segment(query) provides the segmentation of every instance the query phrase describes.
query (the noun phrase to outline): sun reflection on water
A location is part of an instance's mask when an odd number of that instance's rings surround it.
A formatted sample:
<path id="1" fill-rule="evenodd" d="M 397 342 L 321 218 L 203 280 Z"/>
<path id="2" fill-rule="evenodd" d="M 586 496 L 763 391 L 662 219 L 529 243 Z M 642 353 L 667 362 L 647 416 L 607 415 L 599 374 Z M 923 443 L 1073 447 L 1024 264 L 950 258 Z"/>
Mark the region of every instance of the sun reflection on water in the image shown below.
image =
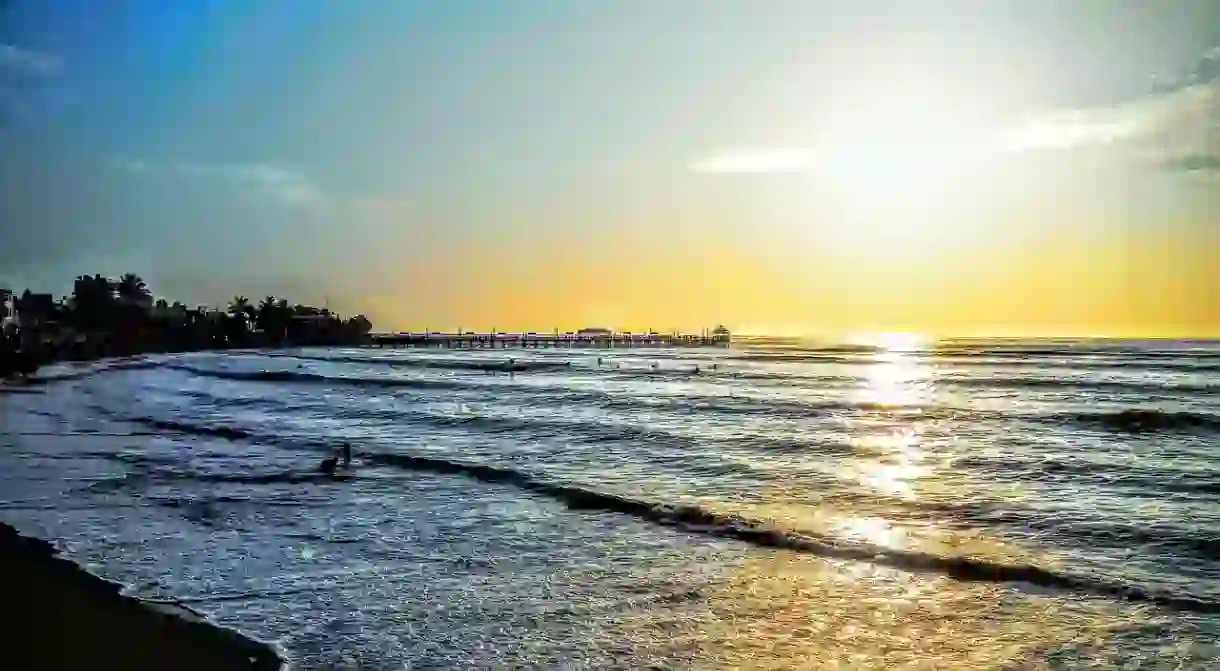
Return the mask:
<path id="1" fill-rule="evenodd" d="M 872 355 L 872 361 L 867 365 L 861 385 L 852 390 L 852 401 L 860 405 L 884 407 L 920 407 L 931 402 L 934 395 L 932 385 L 932 369 L 909 353 L 890 350 Z"/>
<path id="2" fill-rule="evenodd" d="M 684 658 L 691 668 L 790 669 L 966 669 L 1049 668 L 1041 658 L 1049 651 L 1068 649 L 1099 649 L 1098 668 L 1113 668 L 1105 664 L 1105 640 L 1115 632 L 1147 617 L 1141 608 L 1111 603 L 1021 595 L 1002 585 L 957 582 L 945 577 L 910 573 L 866 563 L 829 560 L 780 551 L 739 566 L 727 582 L 710 585 L 698 602 L 677 612 L 631 613 L 619 623 L 626 635 L 651 647 L 656 658 Z"/>
<path id="3" fill-rule="evenodd" d="M 906 416 L 902 424 L 895 428 L 890 417 L 882 417 L 883 426 L 878 428 L 874 420 L 860 421 L 849 419 L 845 421 L 857 457 L 844 463 L 839 473 L 840 478 L 879 495 L 881 499 L 890 498 L 908 502 L 918 501 L 922 479 L 932 475 L 933 468 L 925 464 L 923 437 L 926 422 L 919 414 Z M 919 337 L 890 335 L 878 339 L 887 346 L 873 354 L 873 361 L 866 365 L 860 384 L 851 391 L 853 403 L 865 408 L 895 409 L 924 407 L 933 403 L 935 399 L 932 370 L 909 351 L 925 341 Z M 896 547 L 908 545 L 908 533 L 896 527 L 882 515 L 867 514 L 874 511 L 862 510 L 857 514 L 836 519 L 830 528 L 838 535 L 862 540 L 879 546 Z"/>
<path id="4" fill-rule="evenodd" d="M 711 590 L 698 607 L 678 621 L 651 622 L 646 615 L 623 623 L 637 630 L 655 629 L 658 649 L 693 660 L 693 668 L 839 669 L 966 669 L 1047 668 L 1041 657 L 1056 649 L 1102 649 L 1109 634 L 1140 619 L 1142 610 L 1103 601 L 1044 597 L 1023 593 L 1009 585 L 960 582 L 942 574 L 901 571 L 878 561 L 850 561 L 783 551 L 768 551 L 735 570 L 732 580 Z M 918 350 L 926 341 L 912 336 L 882 338 L 883 347 L 869 353 L 870 361 L 853 370 L 858 384 L 843 394 L 857 410 L 845 412 L 836 419 L 850 448 L 845 454 L 808 455 L 818 464 L 784 475 L 782 458 L 769 471 L 771 486 L 758 490 L 762 497 L 700 502 L 732 511 L 792 533 L 892 551 L 968 557 L 999 563 L 1054 564 L 952 517 L 951 508 L 995 488 L 970 481 L 949 466 L 951 454 L 961 451 L 960 423 L 933 409 L 944 401 L 935 385 L 934 370 Z M 826 475 L 826 480 L 809 479 L 810 469 Z"/>

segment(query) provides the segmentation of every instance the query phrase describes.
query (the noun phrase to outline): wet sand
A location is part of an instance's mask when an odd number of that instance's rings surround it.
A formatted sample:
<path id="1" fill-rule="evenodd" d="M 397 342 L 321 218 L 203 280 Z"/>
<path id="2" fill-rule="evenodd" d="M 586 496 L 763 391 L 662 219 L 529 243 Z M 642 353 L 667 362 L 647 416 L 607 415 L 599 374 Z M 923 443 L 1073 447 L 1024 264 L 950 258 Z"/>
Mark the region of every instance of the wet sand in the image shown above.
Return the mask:
<path id="1" fill-rule="evenodd" d="M 211 625 L 183 609 L 145 603 L 119 594 L 119 586 L 92 575 L 66 559 L 57 557 L 54 548 L 44 541 L 23 537 L 7 525 L 0 524 L 0 573 L 5 583 L 1 588 L 5 624 L 0 630 L 6 668 L 163 670 L 279 669 L 282 662 L 270 647 L 229 630 Z"/>

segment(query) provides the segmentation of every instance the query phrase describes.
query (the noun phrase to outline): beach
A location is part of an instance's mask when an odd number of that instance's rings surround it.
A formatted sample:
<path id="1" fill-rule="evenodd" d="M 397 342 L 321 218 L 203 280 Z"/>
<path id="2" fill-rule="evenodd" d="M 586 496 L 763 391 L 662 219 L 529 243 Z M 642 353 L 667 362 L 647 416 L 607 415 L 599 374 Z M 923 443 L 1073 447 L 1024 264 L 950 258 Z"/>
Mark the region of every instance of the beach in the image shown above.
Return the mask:
<path id="1" fill-rule="evenodd" d="M 269 642 L 294 669 L 592 668 L 955 669 L 1152 667 L 1206 668 L 1220 655 L 1215 446 L 1220 424 L 1220 348 L 1209 344 L 1150 342 L 1012 342 L 949 344 L 915 351 L 760 341 L 722 349 L 468 351 L 331 348 L 168 355 L 47 369 L 19 392 L 0 395 L 0 520 L 64 547 L 64 557 L 147 601 L 177 604 L 256 640 Z M 355 467 L 340 480 L 317 476 L 317 461 L 346 441 L 355 450 Z"/>
<path id="2" fill-rule="evenodd" d="M 6 658 L 13 668 L 162 670 L 206 671 L 220 669 L 275 670 L 282 666 L 273 649 L 226 629 L 218 628 L 183 609 L 146 603 L 120 595 L 120 586 L 88 573 L 74 563 L 56 556 L 54 548 L 45 541 L 20 536 L 14 528 L 0 523 L 0 573 L 5 579 L 4 594 L 5 626 L 0 639 L 5 641 Z"/>

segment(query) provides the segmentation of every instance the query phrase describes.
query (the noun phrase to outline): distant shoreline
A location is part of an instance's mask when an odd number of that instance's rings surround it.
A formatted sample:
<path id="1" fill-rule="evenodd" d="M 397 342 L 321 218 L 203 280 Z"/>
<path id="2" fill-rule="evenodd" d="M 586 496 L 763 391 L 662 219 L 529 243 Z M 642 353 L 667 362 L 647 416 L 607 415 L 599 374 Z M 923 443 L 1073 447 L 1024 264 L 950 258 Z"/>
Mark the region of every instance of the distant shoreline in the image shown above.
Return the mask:
<path id="1" fill-rule="evenodd" d="M 91 573 L 60 554 L 49 541 L 26 536 L 8 524 L 0 523 L 0 574 L 7 578 L 5 608 L 9 613 L 3 633 L 15 662 L 23 661 L 23 653 L 36 664 L 16 665 L 43 668 L 116 668 L 139 670 L 179 669 L 185 671 L 220 669 L 280 670 L 285 663 L 272 646 L 210 622 L 185 609 L 151 603 L 121 594 L 121 586 Z M 60 640 L 61 646 L 30 648 L 30 642 Z"/>
<path id="2" fill-rule="evenodd" d="M 235 352 L 252 350 L 269 351 L 314 346 L 310 343 L 283 343 L 275 344 L 244 343 L 233 346 L 178 348 L 148 347 L 135 351 L 79 350 L 50 348 L 34 352 L 11 351 L 0 354 L 0 384 L 16 381 L 19 385 L 23 380 L 22 376 L 32 376 L 45 366 L 67 363 L 87 363 L 152 355 L 167 355 L 206 352 Z M 355 346 L 367 344 L 364 339 L 326 343 L 317 346 Z"/>

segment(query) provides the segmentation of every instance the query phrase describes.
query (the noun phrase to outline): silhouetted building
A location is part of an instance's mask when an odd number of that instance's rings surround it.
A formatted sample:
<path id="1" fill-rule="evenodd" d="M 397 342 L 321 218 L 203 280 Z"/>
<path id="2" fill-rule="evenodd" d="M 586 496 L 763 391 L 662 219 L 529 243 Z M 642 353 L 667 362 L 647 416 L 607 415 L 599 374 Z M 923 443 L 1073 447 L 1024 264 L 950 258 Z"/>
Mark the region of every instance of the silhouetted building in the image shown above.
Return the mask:
<path id="1" fill-rule="evenodd" d="M 44 328 L 55 323 L 57 319 L 57 308 L 55 300 L 51 294 L 41 293 L 36 294 L 27 292 L 15 300 L 16 322 L 21 329 L 32 328 Z"/>
<path id="2" fill-rule="evenodd" d="M 50 294 L 41 293 L 35 294 L 27 291 L 15 300 L 15 320 L 23 348 L 58 339 L 58 322 L 59 312 L 54 297 Z"/>
<path id="3" fill-rule="evenodd" d="M 154 298 L 150 295 L 118 295 L 115 301 L 119 304 L 138 308 L 147 313 L 152 313 L 154 306 Z"/>
<path id="4" fill-rule="evenodd" d="M 16 299 L 12 291 L 7 289 L 0 289 L 0 310 L 2 310 L 2 314 L 0 314 L 0 332 L 6 335 L 10 335 L 16 331 L 17 327 Z"/>
<path id="5" fill-rule="evenodd" d="M 287 335 L 290 340 L 302 344 L 309 344 L 321 342 L 330 335 L 331 320 L 329 315 L 314 314 L 310 315 L 295 315 L 291 318 L 287 327 Z"/>

